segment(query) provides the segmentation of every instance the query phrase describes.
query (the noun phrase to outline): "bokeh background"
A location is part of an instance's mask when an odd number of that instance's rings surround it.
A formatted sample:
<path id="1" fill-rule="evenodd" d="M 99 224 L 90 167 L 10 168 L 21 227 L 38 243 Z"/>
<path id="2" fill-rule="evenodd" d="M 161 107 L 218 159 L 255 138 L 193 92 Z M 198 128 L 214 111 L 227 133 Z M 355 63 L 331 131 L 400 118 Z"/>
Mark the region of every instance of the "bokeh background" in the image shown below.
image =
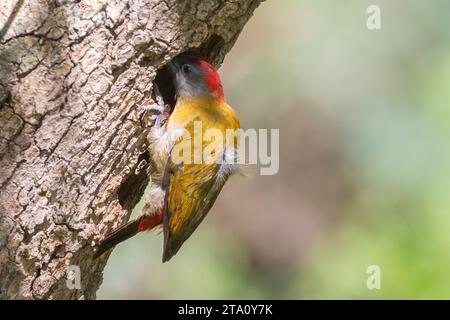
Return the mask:
<path id="1" fill-rule="evenodd" d="M 114 250 L 105 270 L 103 284 L 98 293 L 99 298 L 151 299 L 182 298 L 223 299 L 396 298 L 450 298 L 450 18 L 450 2 L 446 0 L 346 1 L 268 0 L 258 8 L 220 69 L 228 101 L 237 111 L 245 128 L 280 128 L 280 171 L 274 176 L 235 177 L 228 182 L 209 215 L 170 263 L 161 264 L 162 237 L 154 233 L 137 236 Z M 382 9 L 382 31 L 369 31 L 366 27 L 366 7 L 377 3 Z M 381 290 L 367 290 L 367 268 L 370 264 L 381 267 Z"/>

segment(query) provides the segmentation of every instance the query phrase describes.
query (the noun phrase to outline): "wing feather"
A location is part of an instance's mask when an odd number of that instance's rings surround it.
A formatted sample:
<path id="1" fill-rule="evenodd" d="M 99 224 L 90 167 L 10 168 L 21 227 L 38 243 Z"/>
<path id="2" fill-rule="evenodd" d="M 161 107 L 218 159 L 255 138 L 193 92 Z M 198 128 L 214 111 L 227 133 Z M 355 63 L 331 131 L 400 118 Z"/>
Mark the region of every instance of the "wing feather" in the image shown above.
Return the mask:
<path id="1" fill-rule="evenodd" d="M 171 174 L 165 203 L 164 238 L 164 244 L 163 261 L 166 261 L 172 257 L 195 230 L 210 210 L 227 179 L 219 176 L 220 164 L 188 164 L 181 167 L 176 167 Z"/>
<path id="2" fill-rule="evenodd" d="M 215 202 L 220 192 L 228 178 L 233 172 L 227 163 L 176 164 L 169 156 L 163 180 L 166 192 L 163 211 L 164 217 L 163 225 L 164 235 L 163 262 L 168 261 L 179 249 L 203 220 Z M 227 128 L 239 129 L 239 120 L 233 110 L 227 105 L 220 105 L 218 109 L 208 108 L 199 108 L 195 106 L 191 109 L 185 107 L 174 112 L 190 113 L 191 122 L 181 124 L 185 130 L 193 134 L 194 120 L 201 120 L 225 132 Z M 234 150 L 236 146 L 230 146 Z"/>

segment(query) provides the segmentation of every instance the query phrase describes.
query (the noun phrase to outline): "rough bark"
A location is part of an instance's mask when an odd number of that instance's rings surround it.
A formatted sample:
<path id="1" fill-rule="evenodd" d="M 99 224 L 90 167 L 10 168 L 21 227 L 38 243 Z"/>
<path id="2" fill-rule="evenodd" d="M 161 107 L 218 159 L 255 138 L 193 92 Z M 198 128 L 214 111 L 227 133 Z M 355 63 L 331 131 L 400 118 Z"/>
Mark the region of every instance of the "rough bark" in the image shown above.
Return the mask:
<path id="1" fill-rule="evenodd" d="M 5 0 L 0 6 L 0 133 L 0 299 L 93 299 L 102 279 L 102 272 L 108 257 L 93 260 L 93 244 L 108 231 L 127 220 L 134 205 L 138 202 L 149 179 L 145 169 L 149 156 L 147 145 L 148 121 L 137 105 L 152 103 L 152 86 L 158 69 L 179 53 L 195 48 L 219 65 L 259 3 L 251 0 L 195 0 L 191 1 L 161 0 L 73 0 Z M 72 264 L 81 268 L 81 289 L 69 289 L 66 284 L 67 270 Z"/>

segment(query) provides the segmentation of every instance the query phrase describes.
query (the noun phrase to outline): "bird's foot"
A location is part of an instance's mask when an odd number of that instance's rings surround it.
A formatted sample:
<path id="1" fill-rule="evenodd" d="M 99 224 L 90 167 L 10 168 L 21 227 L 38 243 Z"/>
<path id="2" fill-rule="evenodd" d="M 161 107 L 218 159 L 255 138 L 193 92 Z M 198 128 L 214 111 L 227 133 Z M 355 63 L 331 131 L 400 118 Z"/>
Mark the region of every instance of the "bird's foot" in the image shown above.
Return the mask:
<path id="1" fill-rule="evenodd" d="M 160 128 L 162 124 L 164 115 L 165 105 L 163 98 L 157 85 L 155 83 L 154 86 L 154 91 L 156 100 L 159 104 L 143 105 L 142 105 L 138 107 L 146 111 L 152 111 L 154 114 L 150 116 L 150 119 L 154 121 L 154 126 L 158 128 Z"/>
<path id="2" fill-rule="evenodd" d="M 159 105 L 143 105 L 139 107 L 146 111 L 154 111 L 156 113 L 163 113 L 164 109 L 165 108 Z"/>

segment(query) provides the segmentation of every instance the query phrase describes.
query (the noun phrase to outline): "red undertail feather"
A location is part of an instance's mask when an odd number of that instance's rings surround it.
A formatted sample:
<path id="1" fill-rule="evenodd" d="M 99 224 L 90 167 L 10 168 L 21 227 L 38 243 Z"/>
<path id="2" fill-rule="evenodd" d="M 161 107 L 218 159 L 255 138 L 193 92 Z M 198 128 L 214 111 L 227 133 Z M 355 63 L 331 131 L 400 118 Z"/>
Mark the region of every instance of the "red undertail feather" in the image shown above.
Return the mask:
<path id="1" fill-rule="evenodd" d="M 138 232 L 141 232 L 153 229 L 155 227 L 163 223 L 163 215 L 162 211 L 156 215 L 143 218 L 140 223 L 138 227 Z"/>
<path id="2" fill-rule="evenodd" d="M 162 211 L 156 215 L 148 217 L 142 216 L 130 221 L 108 234 L 99 244 L 95 253 L 94 257 L 98 257 L 116 245 L 130 238 L 139 232 L 149 230 L 163 223 L 163 215 Z"/>

